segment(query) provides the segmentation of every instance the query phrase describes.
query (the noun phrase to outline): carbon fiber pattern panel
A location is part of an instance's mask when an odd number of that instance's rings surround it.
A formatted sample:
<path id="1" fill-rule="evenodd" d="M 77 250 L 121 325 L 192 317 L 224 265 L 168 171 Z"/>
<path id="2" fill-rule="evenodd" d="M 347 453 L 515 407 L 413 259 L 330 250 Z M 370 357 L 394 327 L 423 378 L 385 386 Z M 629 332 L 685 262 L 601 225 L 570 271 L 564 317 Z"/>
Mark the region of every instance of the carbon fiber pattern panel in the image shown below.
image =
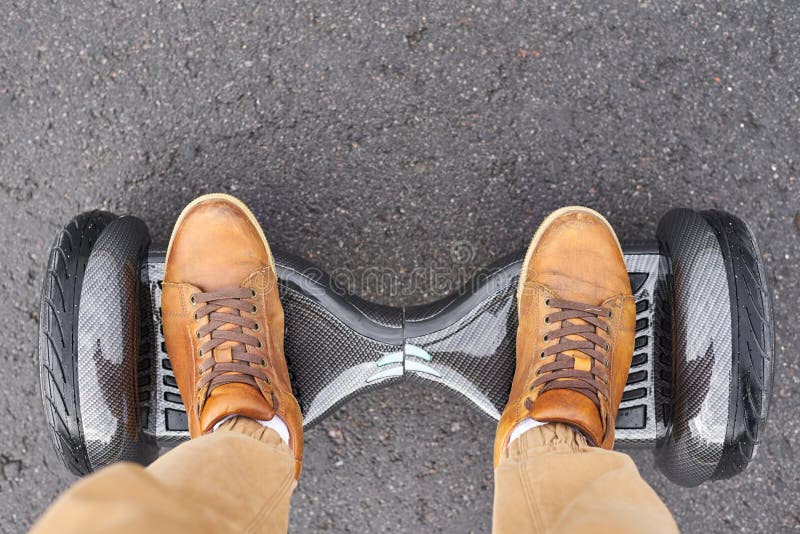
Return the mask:
<path id="1" fill-rule="evenodd" d="M 657 254 L 625 254 L 625 260 L 632 282 L 632 288 L 637 305 L 635 345 L 629 376 L 618 412 L 616 434 L 616 444 L 621 447 L 651 447 L 658 435 L 659 431 L 656 419 L 656 406 L 660 405 L 661 389 L 658 384 L 659 372 L 657 363 L 665 358 L 657 352 L 653 329 L 661 311 L 658 306 L 660 301 L 655 296 L 659 282 L 663 278 L 661 256 Z"/>
<path id="2" fill-rule="evenodd" d="M 134 461 L 146 464 L 157 457 L 156 445 L 139 431 L 136 383 L 136 356 L 139 350 L 139 264 L 149 242 L 149 233 L 143 222 L 134 217 L 123 217 L 110 223 L 100 235 L 90 255 L 82 287 L 78 323 L 78 350 L 77 357 L 79 405 L 82 417 L 81 422 L 90 468 L 94 469 L 119 461 Z"/>
<path id="3" fill-rule="evenodd" d="M 140 374 L 147 378 L 140 381 L 140 398 L 142 402 L 140 409 L 146 422 L 146 432 L 156 437 L 160 446 L 172 446 L 189 438 L 187 418 L 167 352 L 161 325 L 161 285 L 164 274 L 164 265 L 162 257 L 160 261 L 151 261 L 144 265 L 141 271 L 142 283 L 149 288 L 148 310 L 150 318 L 142 330 L 142 341 L 140 353 Z"/>
<path id="4" fill-rule="evenodd" d="M 459 394 L 491 418 L 498 420 L 507 400 L 515 370 L 517 317 L 515 293 L 516 289 L 516 277 L 509 277 L 505 285 L 489 296 L 464 316 L 453 317 L 450 325 L 432 333 L 407 339 L 405 350 L 405 368 L 409 379 L 432 383 Z M 422 317 L 441 317 L 441 310 L 436 314 L 421 313 Z M 518 275 L 519 267 L 518 262 L 512 268 Z"/>
<path id="5" fill-rule="evenodd" d="M 377 387 L 386 385 L 402 377 L 402 346 L 383 343 L 358 334 L 329 311 L 297 291 L 281 286 L 281 295 L 286 317 L 285 352 L 290 370 L 293 389 L 303 412 L 304 426 L 314 424 L 331 411 L 355 395 Z"/>
<path id="6" fill-rule="evenodd" d="M 289 285 L 295 285 L 299 291 L 313 297 L 321 288 L 328 298 L 326 304 L 330 306 L 329 302 L 339 300 L 338 305 L 350 307 L 356 310 L 368 323 L 391 329 L 397 329 L 398 334 L 402 327 L 403 317 L 398 309 L 369 302 L 354 296 L 347 295 L 345 289 L 339 286 L 336 281 L 318 267 L 299 257 L 283 252 L 275 251 L 274 256 L 278 277 Z"/>
<path id="7" fill-rule="evenodd" d="M 672 306 L 673 408 L 671 420 L 667 421 L 667 435 L 657 446 L 656 457 L 660 468 L 672 480 L 682 485 L 693 486 L 711 478 L 721 459 L 729 418 L 732 357 L 731 307 L 727 274 L 719 242 L 712 229 L 699 213 L 689 210 L 675 210 L 668 213 L 659 223 L 658 236 L 672 267 L 667 277 Z"/>
<path id="8" fill-rule="evenodd" d="M 488 266 L 479 270 L 468 283 L 451 295 L 427 304 L 407 307 L 405 311 L 405 324 L 408 329 L 410 325 L 413 338 L 414 325 L 428 323 L 433 319 L 441 315 L 447 310 L 466 300 L 474 301 L 471 297 L 480 292 L 485 293 L 504 289 L 511 278 L 517 276 L 525 251 L 506 255 Z"/>

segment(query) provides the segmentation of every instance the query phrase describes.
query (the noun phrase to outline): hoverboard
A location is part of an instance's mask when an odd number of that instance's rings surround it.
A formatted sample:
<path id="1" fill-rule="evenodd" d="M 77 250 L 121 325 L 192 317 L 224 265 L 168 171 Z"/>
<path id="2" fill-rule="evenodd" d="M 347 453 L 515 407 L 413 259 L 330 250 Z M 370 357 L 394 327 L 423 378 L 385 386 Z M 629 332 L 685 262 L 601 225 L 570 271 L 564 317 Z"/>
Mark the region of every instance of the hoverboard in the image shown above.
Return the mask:
<path id="1" fill-rule="evenodd" d="M 763 265 L 751 231 L 741 219 L 724 212 L 677 209 L 661 218 L 655 241 L 623 246 L 636 305 L 636 335 L 631 367 L 616 421 L 617 448 L 653 448 L 659 469 L 677 484 L 693 486 L 708 480 L 729 478 L 744 470 L 754 456 L 765 425 L 772 382 L 773 344 L 770 300 Z M 164 271 L 165 246 L 151 246 L 147 225 L 138 218 L 95 211 L 76 216 L 60 233 L 50 251 L 41 302 L 39 353 L 43 405 L 57 452 L 71 472 L 82 475 L 118 461 L 152 462 L 163 449 L 189 439 L 186 416 L 166 350 L 160 323 L 161 283 Z M 332 279 L 304 260 L 287 254 L 274 253 L 285 314 L 285 351 L 294 392 L 302 410 L 305 426 L 313 425 L 350 398 L 369 390 L 408 379 L 448 390 L 490 418 L 498 420 L 506 402 L 514 372 L 517 322 L 515 293 L 524 251 L 504 258 L 480 272 L 457 293 L 430 304 L 401 308 L 380 306 L 346 294 Z"/>

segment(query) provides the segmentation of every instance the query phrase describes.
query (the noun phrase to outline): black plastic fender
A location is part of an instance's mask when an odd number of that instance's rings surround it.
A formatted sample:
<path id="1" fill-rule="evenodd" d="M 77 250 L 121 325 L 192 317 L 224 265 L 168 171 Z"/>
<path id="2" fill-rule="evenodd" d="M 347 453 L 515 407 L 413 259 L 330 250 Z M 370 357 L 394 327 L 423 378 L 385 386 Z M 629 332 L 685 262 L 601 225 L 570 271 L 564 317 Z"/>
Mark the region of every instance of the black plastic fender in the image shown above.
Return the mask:
<path id="1" fill-rule="evenodd" d="M 662 414 L 666 431 L 657 444 L 655 454 L 660 469 L 674 482 L 687 486 L 695 486 L 707 480 L 728 478 L 744 470 L 756 453 L 759 436 L 766 421 L 772 382 L 773 342 L 771 308 L 764 270 L 753 234 L 740 218 L 720 211 L 697 212 L 686 209 L 676 209 L 667 213 L 660 221 L 657 236 L 669 266 L 666 278 L 672 323 L 665 345 L 672 347 L 672 410 Z"/>
<path id="2" fill-rule="evenodd" d="M 158 449 L 154 439 L 143 434 L 139 419 L 137 377 L 137 357 L 140 344 L 140 264 L 145 257 L 150 241 L 149 232 L 144 222 L 133 216 L 124 216 L 110 223 L 102 232 L 90 254 L 83 283 L 78 323 L 78 368 L 79 402 L 83 416 L 82 425 L 89 464 L 94 467 L 125 460 L 146 464 L 158 457 Z"/>

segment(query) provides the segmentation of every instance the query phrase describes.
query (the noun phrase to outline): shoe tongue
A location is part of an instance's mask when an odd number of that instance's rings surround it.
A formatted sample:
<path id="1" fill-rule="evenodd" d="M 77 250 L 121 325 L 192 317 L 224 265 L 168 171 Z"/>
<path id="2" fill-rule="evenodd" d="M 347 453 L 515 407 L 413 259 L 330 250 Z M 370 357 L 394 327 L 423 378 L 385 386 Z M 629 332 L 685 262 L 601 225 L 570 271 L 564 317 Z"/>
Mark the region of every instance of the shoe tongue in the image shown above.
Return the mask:
<path id="1" fill-rule="evenodd" d="M 547 422 L 562 422 L 579 428 L 595 445 L 599 446 L 603 441 L 603 426 L 600 412 L 593 402 L 586 396 L 575 391 L 564 389 L 555 389 L 543 393 L 537 397 L 530 409 L 530 417 L 538 421 Z"/>
<path id="2" fill-rule="evenodd" d="M 219 386 L 213 390 L 206 400 L 200 418 L 200 426 L 203 433 L 211 431 L 214 425 L 228 415 L 236 414 L 258 420 L 270 420 L 274 415 L 274 410 L 271 403 L 266 400 L 259 390 L 250 385 L 237 383 L 230 383 Z"/>

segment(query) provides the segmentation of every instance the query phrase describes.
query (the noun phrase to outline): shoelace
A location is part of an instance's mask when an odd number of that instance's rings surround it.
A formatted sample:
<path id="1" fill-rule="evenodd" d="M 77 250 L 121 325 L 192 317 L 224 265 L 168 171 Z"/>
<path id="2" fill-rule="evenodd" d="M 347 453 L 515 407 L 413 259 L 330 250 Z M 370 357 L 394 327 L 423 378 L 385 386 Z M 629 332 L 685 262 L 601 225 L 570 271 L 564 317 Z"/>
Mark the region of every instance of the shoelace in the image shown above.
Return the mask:
<path id="1" fill-rule="evenodd" d="M 247 345 L 262 349 L 262 343 L 258 338 L 244 333 L 243 328 L 259 331 L 261 326 L 258 322 L 243 315 L 256 313 L 257 306 L 245 300 L 256 297 L 255 291 L 250 288 L 233 287 L 206 293 L 198 293 L 191 296 L 193 304 L 203 304 L 194 314 L 196 320 L 209 316 L 209 322 L 197 329 L 196 336 L 200 339 L 210 334 L 210 338 L 200 346 L 199 357 L 203 359 L 199 369 L 201 377 L 197 387 L 201 389 L 208 383 L 207 395 L 216 388 L 228 383 L 242 383 L 257 387 L 256 378 L 263 379 L 268 385 L 270 381 L 263 368 L 267 364 L 261 355 L 246 352 Z M 225 342 L 233 342 L 230 362 L 217 362 L 214 353 L 214 349 Z M 233 329 L 221 328 L 228 325 L 235 325 Z M 226 307 L 233 311 L 218 311 Z M 254 368 L 251 363 L 259 365 Z"/>
<path id="2" fill-rule="evenodd" d="M 539 355 L 540 360 L 556 353 L 554 360 L 541 366 L 537 371 L 531 390 L 543 385 L 540 393 L 558 389 L 565 389 L 575 391 L 589 398 L 602 414 L 600 394 L 608 400 L 608 365 L 607 354 L 610 348 L 606 340 L 597 333 L 598 329 L 610 332 L 610 328 L 604 318 L 611 318 L 613 312 L 609 309 L 572 301 L 551 298 L 546 300 L 546 305 L 560 310 L 546 316 L 544 320 L 548 324 L 560 323 L 560 327 L 544 335 L 544 341 L 559 340 L 556 344 L 547 347 Z M 567 351 L 577 351 L 589 357 L 592 363 L 589 371 L 575 369 L 575 358 L 563 353 Z M 606 432 L 609 427 L 611 414 L 606 409 Z M 583 339 L 569 339 L 565 336 L 576 336 Z M 574 319 L 581 319 L 583 323 L 570 322 Z"/>

